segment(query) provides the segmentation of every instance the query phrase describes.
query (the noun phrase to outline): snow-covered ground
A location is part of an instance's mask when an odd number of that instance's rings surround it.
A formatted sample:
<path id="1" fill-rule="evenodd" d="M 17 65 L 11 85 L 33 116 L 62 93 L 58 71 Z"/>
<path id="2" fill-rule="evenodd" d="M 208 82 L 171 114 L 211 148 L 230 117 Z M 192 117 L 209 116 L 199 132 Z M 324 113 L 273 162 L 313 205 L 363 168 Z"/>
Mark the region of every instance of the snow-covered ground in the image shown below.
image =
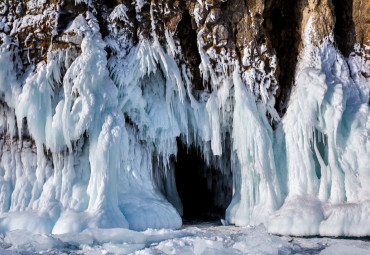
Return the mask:
<path id="1" fill-rule="evenodd" d="M 191 225 L 185 225 L 181 230 L 147 230 L 143 232 L 138 232 L 125 229 L 89 229 L 77 234 L 50 235 L 42 234 L 33 234 L 19 230 L 8 232 L 0 237 L 0 255 L 7 255 L 21 254 L 25 255 L 38 254 L 88 254 L 92 255 L 105 254 L 280 254 L 352 254 L 370 254 L 370 240 L 364 240 L 323 238 L 300 238 L 270 235 L 262 225 L 258 227 L 246 227 L 224 226 L 214 222 Z"/>

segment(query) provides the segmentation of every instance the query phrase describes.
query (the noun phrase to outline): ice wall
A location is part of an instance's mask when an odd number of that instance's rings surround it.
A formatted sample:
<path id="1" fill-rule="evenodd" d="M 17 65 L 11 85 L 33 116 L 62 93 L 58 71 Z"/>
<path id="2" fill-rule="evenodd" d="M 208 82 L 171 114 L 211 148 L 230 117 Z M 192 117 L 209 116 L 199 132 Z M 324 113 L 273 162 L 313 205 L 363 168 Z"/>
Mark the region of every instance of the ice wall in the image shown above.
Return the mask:
<path id="1" fill-rule="evenodd" d="M 360 57 L 354 53 L 346 60 L 333 45 L 333 38 L 327 38 L 317 47 L 310 36 L 315 33 L 312 27 L 313 18 L 312 16 L 305 27 L 304 49 L 301 53 L 296 72 L 296 83 L 286 115 L 282 121 L 281 126 L 276 132 L 276 136 L 284 137 L 284 141 L 280 142 L 279 147 L 286 150 L 278 152 L 277 165 L 286 169 L 287 175 L 284 184 L 287 195 L 284 205 L 270 218 L 268 230 L 273 233 L 301 235 L 355 235 L 364 236 L 369 235 L 369 203 L 370 195 L 368 187 L 370 182 L 369 175 L 369 81 L 359 74 L 368 64 Z"/>
<path id="2" fill-rule="evenodd" d="M 310 35 L 315 32 L 308 21 L 305 32 L 304 49 L 301 54 L 296 73 L 296 82 L 286 115 L 280 120 L 274 108 L 274 91 L 269 89 L 274 82 L 275 55 L 269 56 L 271 65 L 269 73 L 265 70 L 263 61 L 256 60 L 252 64 L 246 48 L 242 65 L 251 67 L 245 70 L 224 51 L 203 50 L 200 30 L 198 37 L 198 45 L 201 60 L 200 68 L 204 81 L 210 82 L 210 90 L 193 92 L 190 71 L 175 60 L 181 51 L 170 32 L 166 31 L 166 48 L 158 42 L 152 11 L 152 32 L 150 40 L 141 38 L 135 46 L 126 34 L 110 26 L 110 34 L 103 41 L 96 18 L 89 12 L 76 18 L 68 28 L 83 38 L 80 55 L 75 58 L 69 57 L 68 50 L 50 51 L 47 61 L 19 76 L 18 63 L 9 43 L 2 46 L 0 57 L 0 91 L 2 95 L 0 183 L 0 228 L 2 232 L 20 228 L 39 233 L 55 233 L 78 232 L 88 228 L 109 228 L 116 227 L 143 230 L 147 228 L 180 228 L 182 223 L 181 218 L 182 207 L 173 178 L 174 170 L 169 158 L 177 153 L 177 137 L 185 144 L 199 147 L 205 160 L 209 165 L 231 166 L 234 192 L 233 199 L 226 212 L 225 222 L 239 226 L 265 224 L 271 233 L 301 235 L 336 235 L 362 236 L 370 234 L 369 105 L 369 80 L 360 73 L 370 66 L 365 57 L 355 53 L 346 60 L 335 48 L 330 37 L 319 45 L 313 43 Z M 109 18 L 125 20 L 126 6 L 118 5 Z M 277 124 L 276 131 L 271 128 L 271 121 Z M 226 146 L 227 138 L 231 136 L 231 146 Z M 113 52 L 107 59 L 106 47 Z M 161 174 L 160 182 L 153 173 Z"/>

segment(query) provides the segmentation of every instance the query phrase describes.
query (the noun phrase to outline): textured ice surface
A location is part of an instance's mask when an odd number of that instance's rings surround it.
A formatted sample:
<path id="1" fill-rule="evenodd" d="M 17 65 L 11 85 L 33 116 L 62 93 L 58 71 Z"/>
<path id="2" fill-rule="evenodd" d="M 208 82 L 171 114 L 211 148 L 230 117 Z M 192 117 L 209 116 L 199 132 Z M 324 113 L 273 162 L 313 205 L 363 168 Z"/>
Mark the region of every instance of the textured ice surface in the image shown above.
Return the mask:
<path id="1" fill-rule="evenodd" d="M 358 240 L 321 238 L 296 238 L 285 236 L 279 237 L 268 234 L 265 228 L 261 226 L 251 228 L 251 227 L 218 226 L 214 223 L 204 223 L 199 225 L 187 226 L 180 230 L 154 230 L 150 229 L 143 232 L 137 232 L 125 229 L 87 229 L 79 233 L 72 233 L 60 235 L 40 235 L 19 231 L 8 232 L 0 238 L 0 253 L 5 255 L 10 254 L 93 254 L 193 254 L 199 255 L 206 254 L 289 254 L 349 254 L 364 255 L 370 253 L 370 242 Z"/>
<path id="2" fill-rule="evenodd" d="M 58 50 L 49 53 L 48 60 L 20 75 L 15 65 L 20 64 L 5 41 L 0 54 L 0 91 L 3 103 L 1 107 L 0 130 L 4 136 L 1 141 L 0 178 L 0 232 L 4 233 L 20 229 L 39 235 L 42 245 L 65 245 L 63 241 L 43 234 L 60 234 L 82 232 L 84 240 L 101 239 L 88 229 L 121 228 L 137 230 L 168 228 L 173 230 L 182 226 L 182 207 L 176 188 L 172 160 L 177 154 L 177 139 L 181 139 L 183 144 L 197 146 L 207 165 L 217 165 L 221 172 L 224 166 L 230 166 L 233 174 L 233 199 L 226 212 L 225 223 L 241 226 L 264 224 L 270 233 L 299 235 L 362 236 L 370 235 L 370 148 L 369 80 L 361 73 L 368 72 L 369 62 L 360 48 L 346 60 L 334 46 L 332 38 L 326 38 L 319 46 L 311 42 L 312 26 L 310 21 L 305 29 L 304 48 L 299 58 L 295 83 L 285 117 L 280 119 L 273 107 L 276 82 L 272 71 L 276 66 L 276 58 L 270 55 L 271 69 L 268 73 L 261 61 L 254 61 L 248 71 L 232 61 L 225 51 L 218 53 L 212 48 L 205 51 L 200 38 L 202 31 L 198 33 L 201 62 L 199 67 L 205 82 L 209 82 L 211 90 L 193 92 L 190 72 L 183 66 L 178 66 L 175 56 L 181 52 L 170 33 L 166 31 L 167 48 L 160 45 L 152 21 L 152 40 L 142 39 L 134 46 L 124 34 L 109 26 L 111 33 L 103 41 L 96 18 L 91 12 L 76 17 L 68 28 L 82 38 L 81 53 L 76 59 L 68 55 L 68 51 Z M 223 244 L 214 240 L 206 241 L 206 247 L 200 239 L 190 239 L 197 252 L 218 252 Z M 126 20 L 124 7 L 119 5 L 109 18 Z M 105 249 L 119 249 L 112 244 L 102 242 Z M 112 49 L 112 56 L 107 59 L 106 47 Z M 244 63 L 250 61 L 247 48 Z M 176 247 L 189 247 L 180 243 L 172 243 Z M 276 130 L 272 129 L 270 121 L 275 122 Z M 143 7 L 138 0 L 137 8 Z"/>
<path id="3" fill-rule="evenodd" d="M 268 229 L 271 233 L 302 235 L 356 235 L 360 236 L 369 235 L 370 228 L 369 201 L 370 197 L 369 188 L 370 179 L 369 170 L 370 157 L 369 144 L 369 96 L 369 81 L 354 75 L 360 71 L 357 66 L 349 69 L 345 59 L 331 43 L 329 38 L 319 47 L 314 46 L 310 41 L 311 27 L 308 21 L 305 33 L 305 46 L 297 66 L 296 85 L 293 91 L 286 115 L 282 121 L 282 128 L 275 134 L 286 138 L 281 145 L 287 149 L 283 152 L 287 157 L 277 157 L 277 164 L 286 168 L 286 178 L 283 185 L 288 195 L 283 206 L 271 216 Z"/>

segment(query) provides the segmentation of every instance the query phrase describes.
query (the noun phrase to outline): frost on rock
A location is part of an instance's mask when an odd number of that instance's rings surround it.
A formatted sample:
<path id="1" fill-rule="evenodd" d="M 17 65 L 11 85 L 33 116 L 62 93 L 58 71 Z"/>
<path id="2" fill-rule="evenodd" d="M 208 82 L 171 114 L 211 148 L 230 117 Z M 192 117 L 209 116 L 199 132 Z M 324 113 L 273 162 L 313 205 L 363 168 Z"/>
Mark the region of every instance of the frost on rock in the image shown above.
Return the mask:
<path id="1" fill-rule="evenodd" d="M 0 232 L 7 232 L 17 229 L 24 229 L 36 234 L 47 233 L 59 234 L 81 232 L 87 241 L 99 233 L 89 233 L 94 228 L 127 228 L 138 230 L 181 227 L 183 207 L 176 187 L 174 159 L 178 153 L 178 141 L 188 147 L 196 147 L 207 165 L 213 166 L 224 174 L 233 173 L 233 198 L 226 211 L 225 224 L 234 224 L 240 226 L 264 224 L 271 233 L 287 235 L 306 235 L 365 236 L 370 234 L 369 113 L 369 80 L 364 75 L 369 64 L 360 47 L 346 60 L 334 46 L 331 37 L 327 38 L 319 45 L 314 44 L 309 36 L 315 32 L 309 20 L 305 29 L 304 47 L 299 59 L 295 79 L 295 86 L 285 115 L 281 120 L 274 107 L 277 84 L 275 75 L 277 71 L 276 55 L 266 50 L 266 45 L 244 47 L 241 64 L 233 56 L 234 52 L 227 50 L 227 28 L 219 27 L 213 31 L 216 47 L 205 47 L 203 27 L 197 31 L 196 41 L 199 52 L 201 81 L 206 89 L 195 91 L 191 72 L 186 64 L 181 62 L 181 47 L 173 31 L 164 30 L 164 39 L 158 37 L 154 14 L 154 4 L 141 0 L 134 7 L 118 4 L 108 16 L 107 34 L 103 40 L 98 21 L 92 11 L 77 15 L 67 26 L 64 33 L 82 40 L 79 56 L 67 49 L 49 50 L 46 60 L 25 70 L 13 50 L 16 46 L 8 40 L 2 40 L 0 63 L 1 116 L 0 121 Z M 137 42 L 132 30 L 136 25 L 128 14 L 131 8 L 136 11 L 149 8 L 148 18 L 151 23 L 149 39 L 139 33 Z M 211 6 L 209 2 L 199 1 L 195 5 L 195 20 L 197 24 L 203 19 L 202 10 Z M 61 243 L 50 237 L 51 247 Z M 216 16 L 210 16 L 207 22 L 213 22 Z M 166 40 L 166 48 L 160 40 Z"/>

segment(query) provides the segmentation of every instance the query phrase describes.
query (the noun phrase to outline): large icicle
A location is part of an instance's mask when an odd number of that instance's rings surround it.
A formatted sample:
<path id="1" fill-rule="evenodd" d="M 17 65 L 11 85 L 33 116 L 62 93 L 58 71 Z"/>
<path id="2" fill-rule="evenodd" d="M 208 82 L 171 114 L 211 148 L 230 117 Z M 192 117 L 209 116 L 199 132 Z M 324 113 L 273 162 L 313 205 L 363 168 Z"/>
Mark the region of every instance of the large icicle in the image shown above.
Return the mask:
<path id="1" fill-rule="evenodd" d="M 368 95 L 369 87 L 362 84 L 369 84 L 367 80 L 356 81 L 351 78 L 351 74 L 345 59 L 332 44 L 332 38 L 327 38 L 320 46 L 315 46 L 311 39 L 313 17 L 311 17 L 305 28 L 304 48 L 297 69 L 295 89 L 292 94 L 291 101 L 282 123 L 282 131 L 285 138 L 286 150 L 287 183 L 288 195 L 282 208 L 272 216 L 269 226 L 269 232 L 283 234 L 306 235 L 348 235 L 361 236 L 370 234 L 369 193 L 368 186 L 370 182 L 369 173 L 369 131 L 368 120 L 369 116 Z"/>
<path id="2" fill-rule="evenodd" d="M 54 233 L 80 231 L 87 227 L 128 227 L 128 224 L 118 206 L 117 190 L 118 186 L 118 173 L 121 167 L 121 159 L 125 151 L 123 146 L 127 146 L 128 141 L 122 113 L 118 109 L 118 90 L 109 77 L 107 66 L 106 53 L 104 49 L 105 45 L 101 38 L 95 17 L 87 12 L 88 25 L 83 32 L 85 36 L 82 43 L 82 53 L 71 65 L 64 77 L 64 101 L 60 101 L 63 106 L 63 134 L 69 150 L 73 150 L 72 142 L 78 140 L 86 131 L 88 135 L 90 171 L 90 178 L 87 190 L 89 201 L 87 212 L 92 216 L 73 216 L 73 210 L 61 215 L 53 230 Z M 73 229 L 68 229 L 69 222 L 71 217 L 77 217 L 81 221 L 79 227 L 73 226 Z"/>
<path id="3" fill-rule="evenodd" d="M 272 130 L 265 115 L 266 111 L 262 105 L 256 105 L 255 99 L 251 93 L 242 82 L 239 71 L 234 71 L 233 80 L 232 80 L 235 87 L 235 99 L 232 136 L 233 140 L 233 149 L 236 153 L 233 157 L 233 170 L 234 176 L 235 194 L 226 214 L 226 218 L 228 222 L 238 225 L 244 225 L 266 223 L 269 215 L 279 207 L 281 202 L 279 185 L 276 174 L 273 151 L 273 137 Z"/>

